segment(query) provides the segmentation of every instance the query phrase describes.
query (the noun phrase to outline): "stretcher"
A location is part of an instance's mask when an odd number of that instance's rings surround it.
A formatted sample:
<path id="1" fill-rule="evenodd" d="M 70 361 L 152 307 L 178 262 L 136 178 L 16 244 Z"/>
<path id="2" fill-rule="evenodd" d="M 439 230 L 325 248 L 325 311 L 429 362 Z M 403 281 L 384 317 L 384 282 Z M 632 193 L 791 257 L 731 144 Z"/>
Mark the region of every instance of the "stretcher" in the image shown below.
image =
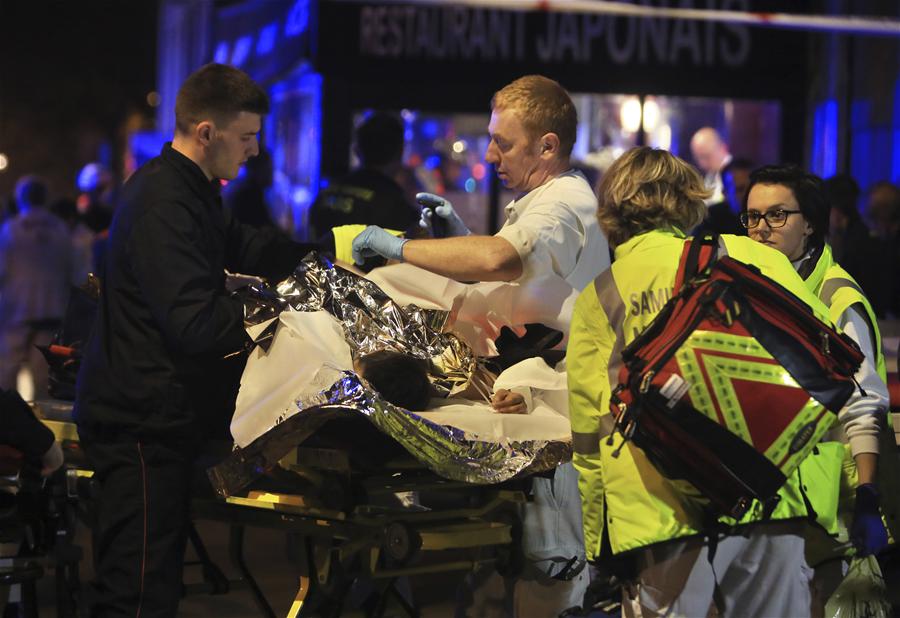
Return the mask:
<path id="1" fill-rule="evenodd" d="M 345 608 L 345 601 L 354 582 L 370 583 L 371 616 L 379 616 L 391 599 L 411 616 L 419 615 L 413 604 L 397 592 L 398 579 L 429 573 L 473 570 L 486 563 L 496 563 L 502 572 L 514 569 L 519 505 L 526 500 L 526 486 L 522 480 L 494 486 L 479 486 L 440 478 L 414 460 L 402 457 L 384 462 L 373 471 L 361 470 L 350 462 L 345 450 L 300 448 L 295 451 L 297 462 L 285 465 L 285 471 L 304 479 L 302 492 L 267 489 L 252 490 L 221 500 L 194 504 L 194 517 L 229 520 L 242 526 L 266 526 L 290 532 L 291 553 L 297 566 L 298 587 L 289 616 L 339 616 Z M 413 501 L 397 498 L 411 491 L 418 498 Z M 258 602 L 266 616 L 272 613 Z"/>
<path id="2" fill-rule="evenodd" d="M 300 533 L 299 563 L 305 570 L 294 608 L 299 613 L 306 606 L 325 615 L 338 615 L 350 581 L 373 581 L 382 607 L 397 578 L 427 572 L 475 569 L 485 562 L 499 562 L 501 571 L 515 571 L 520 520 L 532 475 L 548 474 L 572 457 L 564 375 L 535 358 L 518 364 L 497 376 L 496 386 L 527 389 L 530 415 L 497 415 L 487 402 L 459 399 L 480 366 L 469 344 L 446 330 L 448 312 L 398 305 L 374 283 L 311 254 L 290 277 L 272 289 L 252 291 L 245 299 L 248 333 L 258 345 L 249 354 L 231 428 L 237 449 L 208 473 L 214 489 L 224 501 L 217 508 L 245 507 L 239 517 L 260 521 L 275 518 Z M 412 412 L 389 403 L 354 368 L 353 359 L 384 348 L 430 361 L 429 377 L 438 396 L 424 412 Z M 262 471 L 273 471 L 291 490 L 268 489 Z M 463 551 L 464 559 L 446 559 L 447 550 Z"/>
<path id="3" fill-rule="evenodd" d="M 399 593 L 396 584 L 403 578 L 449 571 L 466 572 L 492 562 L 503 572 L 515 571 L 520 506 L 527 500 L 528 479 L 518 479 L 495 485 L 481 485 L 449 480 L 435 474 L 389 439 L 381 440 L 363 423 L 339 422 L 280 460 L 280 466 L 244 491 L 224 499 L 202 494 L 192 499 L 192 520 L 222 522 L 230 527 L 229 558 L 240 578 L 229 581 L 210 560 L 196 529 L 191 529 L 191 541 L 203 570 L 204 584 L 188 587 L 188 592 L 225 593 L 237 587 L 248 589 L 262 616 L 276 616 L 244 555 L 244 534 L 249 526 L 285 531 L 297 575 L 297 590 L 288 593 L 294 598 L 288 616 L 341 616 L 353 582 L 366 581 L 370 589 L 368 615 L 381 616 L 390 604 L 410 616 L 419 615 L 414 603 Z M 67 488 L 70 498 L 82 501 L 82 515 L 92 499 L 91 473 L 79 450 L 77 431 L 70 419 L 71 407 L 67 402 L 42 402 L 36 410 L 65 447 Z M 348 431 L 359 435 L 367 449 L 333 448 Z"/>

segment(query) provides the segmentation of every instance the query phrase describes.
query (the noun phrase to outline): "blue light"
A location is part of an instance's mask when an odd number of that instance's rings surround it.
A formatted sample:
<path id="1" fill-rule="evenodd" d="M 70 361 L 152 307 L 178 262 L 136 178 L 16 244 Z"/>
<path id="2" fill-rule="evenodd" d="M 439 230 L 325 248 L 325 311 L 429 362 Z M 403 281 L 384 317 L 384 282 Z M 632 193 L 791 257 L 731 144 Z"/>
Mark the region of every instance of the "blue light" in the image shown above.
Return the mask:
<path id="1" fill-rule="evenodd" d="M 252 48 L 253 38 L 252 34 L 240 38 L 236 41 L 231 60 L 231 64 L 235 66 L 241 66 L 248 58 Z"/>
<path id="2" fill-rule="evenodd" d="M 850 127 L 852 152 L 850 171 L 864 191 L 877 182 L 892 178 L 896 179 L 900 173 L 897 151 L 898 127 L 883 124 L 872 100 L 860 98 L 855 100 L 851 107 Z"/>
<path id="3" fill-rule="evenodd" d="M 812 151 L 811 153 L 812 171 L 821 177 L 826 178 L 836 175 L 837 169 L 838 141 L 838 104 L 836 100 L 830 99 L 819 104 L 815 109 L 813 121 Z"/>
<path id="4" fill-rule="evenodd" d="M 464 186 L 466 192 L 471 193 L 475 192 L 477 185 L 475 179 L 470 177 L 465 182 Z"/>
<path id="5" fill-rule="evenodd" d="M 301 207 L 305 207 L 309 205 L 312 200 L 312 194 L 306 186 L 298 186 L 292 187 L 291 194 L 291 198 L 295 205 Z"/>
<path id="6" fill-rule="evenodd" d="M 229 57 L 229 45 L 227 41 L 222 41 L 217 44 L 214 54 L 214 62 L 221 64 L 225 64 L 228 63 Z"/>
<path id="7" fill-rule="evenodd" d="M 306 226 L 308 208 L 314 197 L 312 192 L 327 185 L 320 185 L 321 143 L 321 102 L 322 76 L 312 71 L 310 65 L 304 64 L 299 67 L 288 77 L 274 84 L 269 92 L 273 110 L 266 118 L 267 145 L 271 150 L 276 171 L 284 175 L 287 185 L 287 196 L 295 224 L 294 233 L 297 239 L 306 239 L 309 232 Z M 303 137 L 299 139 L 287 136 L 281 127 L 283 110 L 293 115 L 298 123 L 289 126 L 302 131 Z"/>
<path id="8" fill-rule="evenodd" d="M 285 36 L 288 37 L 296 36 L 303 33 L 307 29 L 309 20 L 309 0 L 297 0 L 291 8 L 286 21 L 285 28 Z"/>
<path id="9" fill-rule="evenodd" d="M 440 131 L 440 124 L 435 120 L 429 119 L 423 121 L 420 126 L 420 130 L 423 137 L 428 140 L 434 140 L 438 135 Z"/>
<path id="10" fill-rule="evenodd" d="M 891 145 L 893 152 L 891 171 L 891 181 L 896 184 L 900 182 L 900 78 L 895 82 L 894 97 L 892 139 Z"/>
<path id="11" fill-rule="evenodd" d="M 878 132 L 873 130 L 869 123 L 872 115 L 872 106 L 870 101 L 866 99 L 855 99 L 850 108 L 850 116 L 848 130 L 851 141 L 851 153 L 850 170 L 852 175 L 864 191 L 874 182 L 883 178 L 884 160 L 884 151 L 878 149 Z"/>
<path id="12" fill-rule="evenodd" d="M 278 22 L 276 21 L 267 25 L 261 29 L 257 43 L 256 50 L 256 54 L 260 56 L 267 54 L 274 48 L 278 30 Z"/>
<path id="13" fill-rule="evenodd" d="M 110 168 L 112 167 L 112 150 L 111 146 L 109 142 L 103 141 L 98 147 L 97 160 L 103 164 Z"/>
<path id="14" fill-rule="evenodd" d="M 136 131 L 131 134 L 129 139 L 131 152 L 134 158 L 135 166 L 139 167 L 152 158 L 158 156 L 164 145 L 167 140 L 163 134 L 155 131 Z"/>
<path id="15" fill-rule="evenodd" d="M 441 157 L 437 154 L 432 154 L 425 160 L 424 164 L 426 168 L 430 170 L 438 167 L 441 162 Z"/>

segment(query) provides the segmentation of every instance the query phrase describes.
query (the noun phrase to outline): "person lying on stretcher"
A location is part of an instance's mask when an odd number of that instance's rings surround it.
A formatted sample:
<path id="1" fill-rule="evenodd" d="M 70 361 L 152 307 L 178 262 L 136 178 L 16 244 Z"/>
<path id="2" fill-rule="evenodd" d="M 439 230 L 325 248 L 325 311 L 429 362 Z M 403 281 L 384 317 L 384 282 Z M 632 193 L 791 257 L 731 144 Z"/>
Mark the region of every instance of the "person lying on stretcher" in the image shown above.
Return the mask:
<path id="1" fill-rule="evenodd" d="M 558 331 L 527 322 L 517 330 L 498 328 L 491 346 L 493 353 L 478 356 L 462 335 L 438 331 L 448 325 L 413 304 L 399 305 L 374 283 L 315 255 L 309 255 L 293 278 L 280 283 L 274 296 L 282 295 L 279 304 L 255 295 L 247 300 L 252 320 L 247 334 L 263 343 L 250 351 L 230 428 L 236 444 L 242 448 L 293 415 L 321 405 L 321 397 L 350 372 L 362 378 L 353 360 L 380 350 L 389 350 L 429 360 L 433 365 L 424 366 L 432 385 L 441 394 L 426 401 L 427 389 L 421 389 L 418 402 L 391 406 L 422 416 L 435 425 L 448 426 L 484 441 L 535 440 L 570 440 L 566 391 L 566 374 L 559 351 L 552 349 L 563 335 Z M 472 379 L 476 368 L 486 365 L 495 376 Z M 379 390 L 372 380 L 363 379 L 372 391 Z M 472 383 L 476 385 L 468 398 L 463 394 Z M 402 381 L 409 380 L 410 372 L 399 372 Z M 283 308 L 292 299 L 291 309 Z M 350 402 L 353 409 L 361 402 Z M 359 409 L 364 414 L 376 412 Z"/>
<path id="2" fill-rule="evenodd" d="M 430 399 L 436 395 L 428 377 L 429 361 L 405 354 L 388 350 L 381 350 L 361 357 L 354 362 L 354 368 L 360 376 L 366 379 L 388 402 L 411 411 L 424 411 L 428 408 Z M 497 375 L 485 368 L 479 367 L 466 390 L 457 396 L 479 402 L 484 400 L 488 391 L 493 391 L 490 397 L 490 403 L 494 411 L 503 414 L 525 414 L 529 412 L 525 398 L 522 393 L 507 389 L 492 390 Z"/>

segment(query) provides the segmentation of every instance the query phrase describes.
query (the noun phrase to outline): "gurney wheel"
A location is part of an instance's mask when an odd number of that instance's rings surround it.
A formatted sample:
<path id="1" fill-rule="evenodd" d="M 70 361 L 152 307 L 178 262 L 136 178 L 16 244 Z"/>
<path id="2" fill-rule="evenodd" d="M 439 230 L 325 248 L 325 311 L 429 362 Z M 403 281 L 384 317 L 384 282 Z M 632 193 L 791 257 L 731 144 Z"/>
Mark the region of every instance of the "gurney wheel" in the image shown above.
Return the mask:
<path id="1" fill-rule="evenodd" d="M 317 545 L 314 540 L 293 535 L 304 547 L 304 555 L 303 560 L 307 560 L 305 573 L 308 581 L 308 589 L 304 599 L 298 616 L 317 616 L 321 618 L 336 618 L 342 615 L 344 602 L 348 595 L 354 578 L 347 576 L 343 566 L 338 560 L 329 560 L 322 562 L 316 560 L 316 555 L 330 552 L 331 544 Z"/>
<path id="2" fill-rule="evenodd" d="M 415 554 L 421 546 L 421 537 L 412 529 L 407 524 L 400 522 L 393 522 L 385 526 L 383 548 L 387 556 L 398 563 L 402 564 L 408 562 Z"/>

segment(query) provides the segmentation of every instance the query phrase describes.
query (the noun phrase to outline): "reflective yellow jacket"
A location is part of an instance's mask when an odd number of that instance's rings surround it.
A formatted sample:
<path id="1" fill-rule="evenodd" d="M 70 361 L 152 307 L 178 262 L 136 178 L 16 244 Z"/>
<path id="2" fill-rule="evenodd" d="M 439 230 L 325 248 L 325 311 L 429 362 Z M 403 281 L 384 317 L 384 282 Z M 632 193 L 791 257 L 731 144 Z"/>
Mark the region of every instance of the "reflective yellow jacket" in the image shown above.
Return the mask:
<path id="1" fill-rule="evenodd" d="M 876 369 L 879 376 L 886 382 L 887 378 L 886 366 L 877 319 L 870 303 L 861 288 L 851 275 L 834 261 L 830 246 L 826 244 L 813 270 L 805 280 L 807 285 L 828 309 L 830 320 L 835 324 L 839 323 L 841 317 L 852 305 L 858 305 L 863 309 L 873 335 L 873 343 L 876 356 Z"/>
<path id="2" fill-rule="evenodd" d="M 861 288 L 851 275 L 835 262 L 830 246 L 825 245 L 812 272 L 805 279 L 807 286 L 828 307 L 830 320 L 836 324 L 852 305 L 862 309 L 871 330 L 876 363 L 876 372 L 887 383 L 887 371 L 877 319 L 870 303 Z M 889 414 L 887 421 L 879 436 L 879 449 L 881 454 L 876 478 L 882 498 L 881 510 L 894 543 L 900 536 L 900 459 L 897 455 L 892 425 Z M 848 446 L 845 445 L 842 509 L 848 513 L 852 512 L 852 504 L 858 480 L 857 470 Z"/>
<path id="3" fill-rule="evenodd" d="M 611 445 L 606 442 L 614 423 L 609 408 L 610 389 L 616 384 L 622 348 L 633 340 L 652 320 L 671 295 L 685 237 L 679 231 L 653 231 L 636 236 L 617 248 L 611 269 L 597 279 L 604 302 L 598 298 L 598 285 L 589 285 L 576 301 L 567 353 L 570 413 L 574 447 L 573 464 L 578 468 L 587 555 L 598 559 L 605 527 L 613 553 L 620 553 L 663 541 L 702 533 L 704 503 L 690 484 L 664 478 L 637 447 L 628 442 L 617 458 L 611 454 L 622 442 L 618 434 Z M 781 499 L 772 515 L 774 519 L 813 517 L 810 506 L 817 512 L 836 513 L 842 447 L 818 448 L 790 478 L 780 492 Z M 754 265 L 809 305 L 821 320 L 828 321 L 826 307 L 813 295 L 782 253 L 743 237 L 727 235 L 720 237 L 730 257 Z M 762 517 L 762 506 L 756 503 L 740 523 L 758 520 Z"/>

